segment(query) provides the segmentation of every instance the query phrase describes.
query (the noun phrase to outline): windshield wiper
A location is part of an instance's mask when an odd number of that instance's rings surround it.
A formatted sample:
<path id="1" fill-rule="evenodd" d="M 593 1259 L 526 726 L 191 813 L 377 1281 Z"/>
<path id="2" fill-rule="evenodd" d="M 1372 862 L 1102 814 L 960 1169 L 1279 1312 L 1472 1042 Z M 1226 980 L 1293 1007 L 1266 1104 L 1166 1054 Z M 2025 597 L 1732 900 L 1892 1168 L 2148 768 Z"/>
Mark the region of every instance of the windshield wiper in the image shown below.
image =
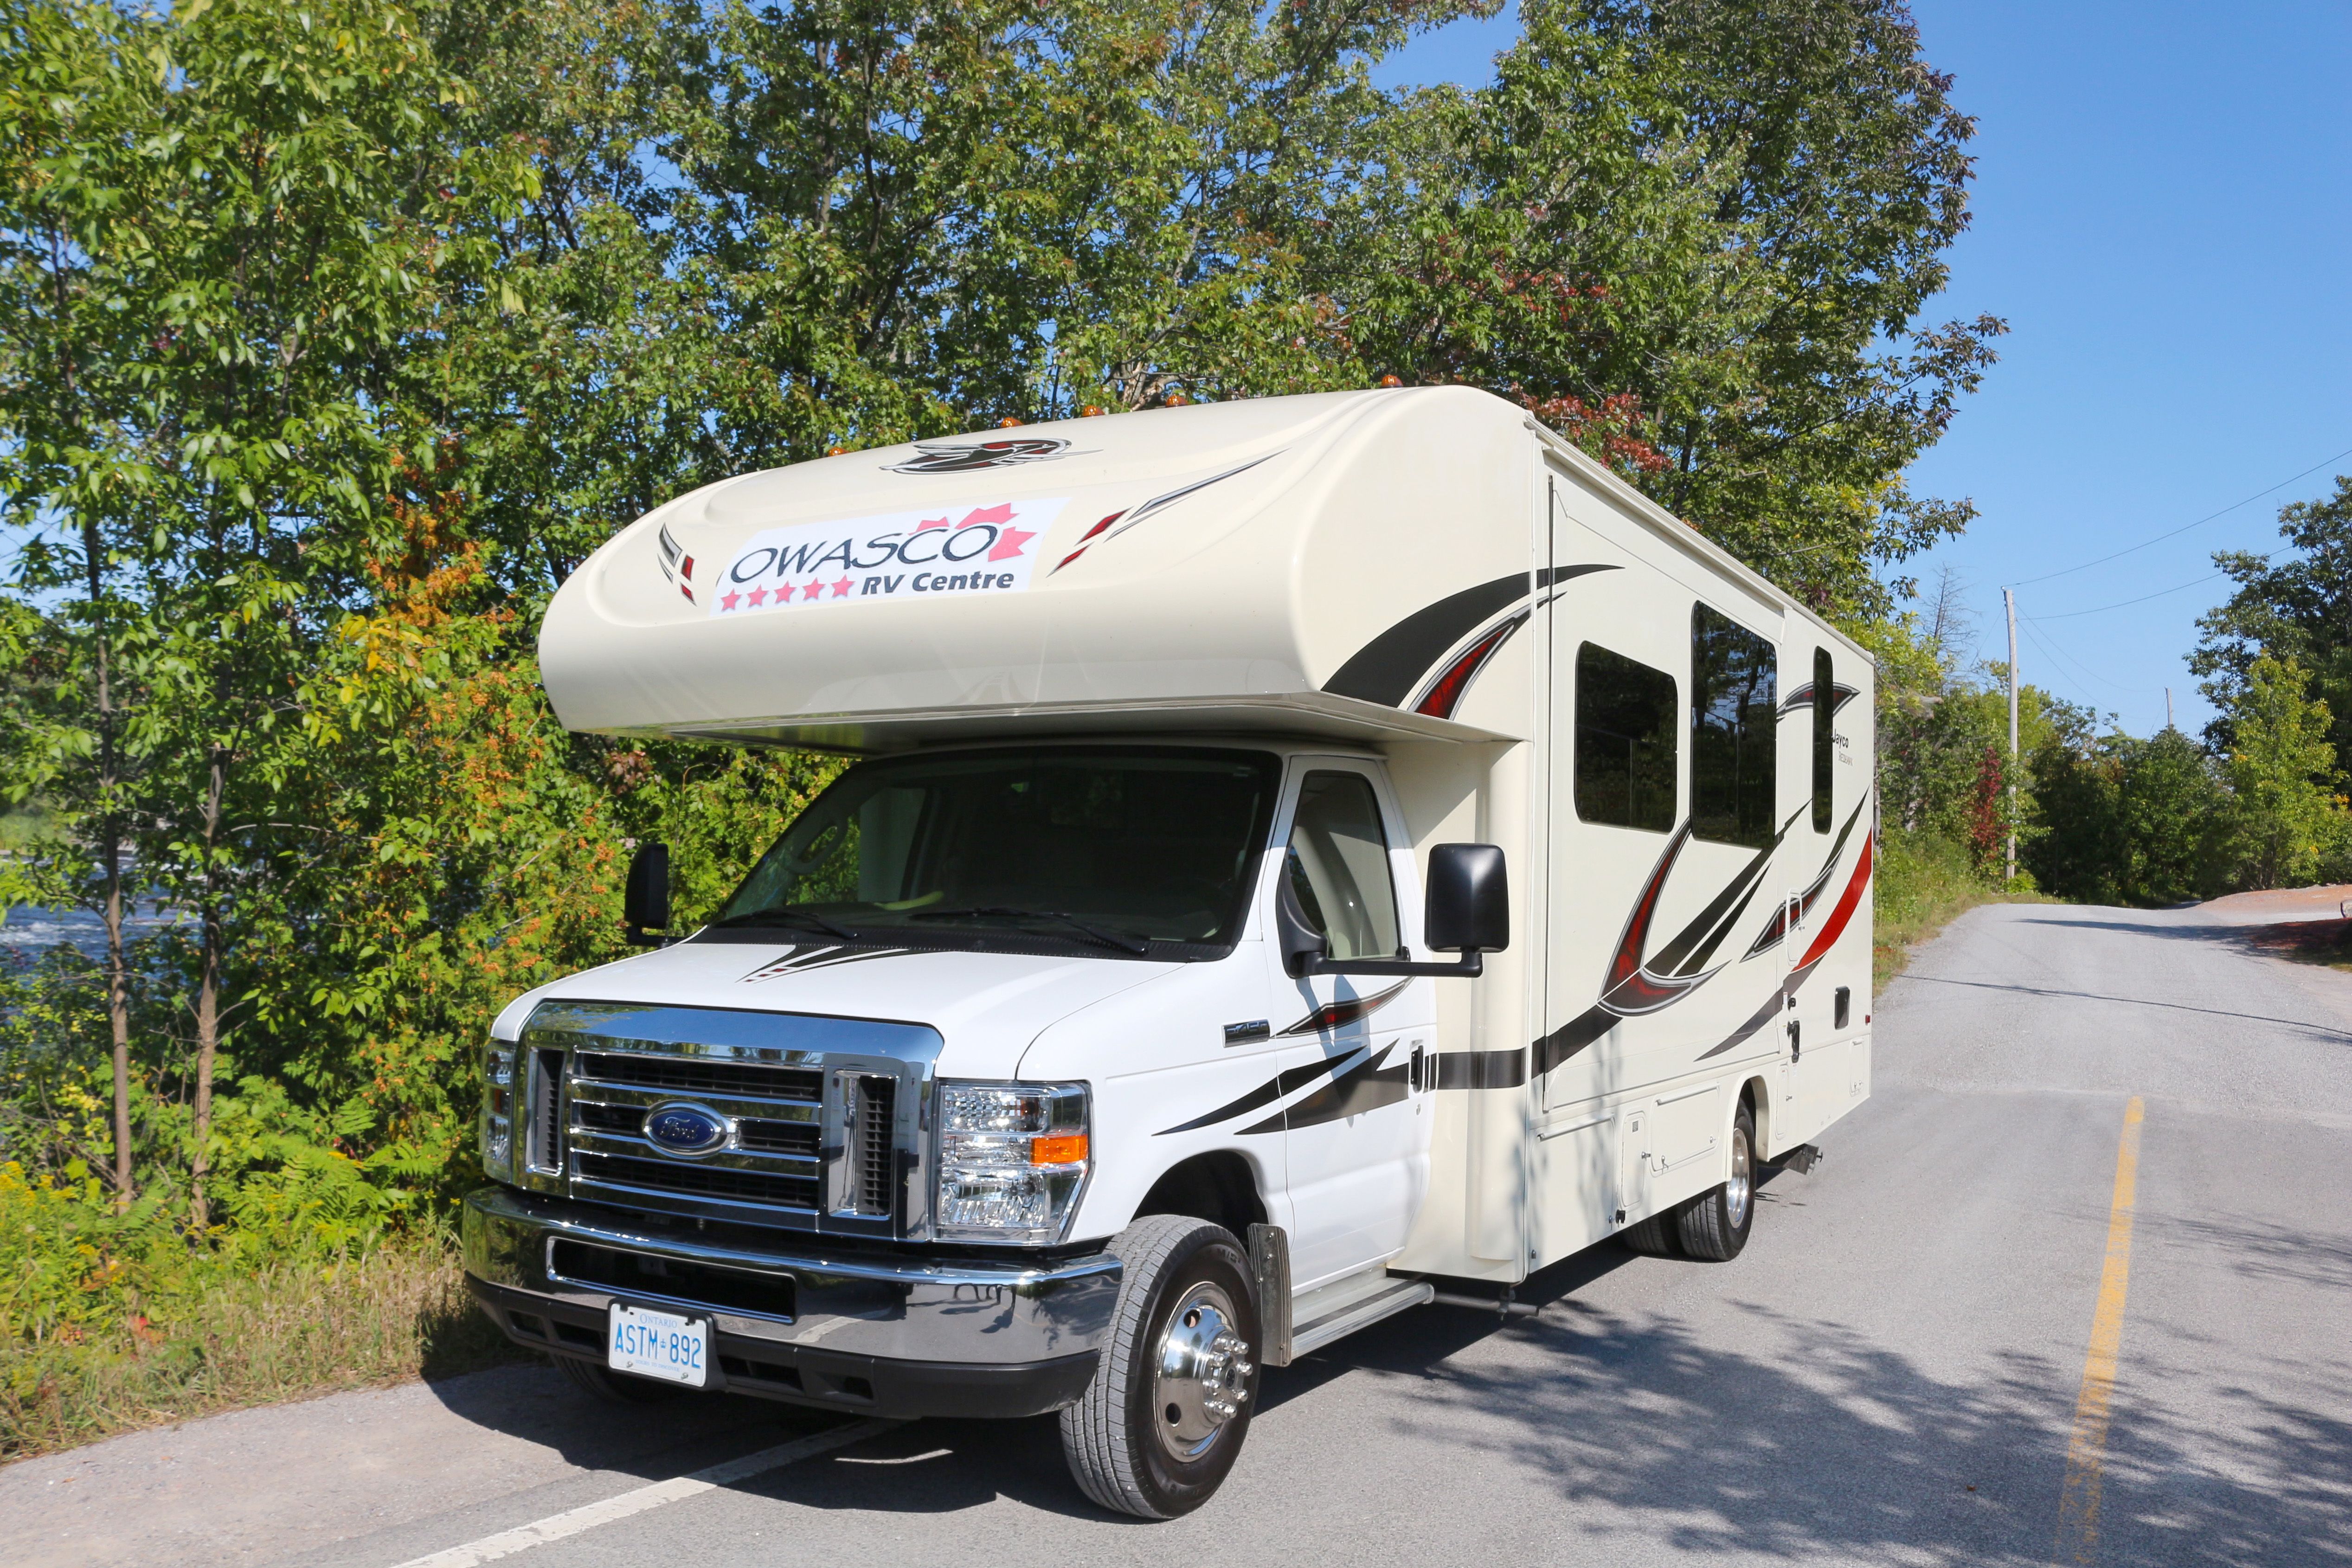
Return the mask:
<path id="1" fill-rule="evenodd" d="M 812 927 L 846 942 L 864 940 L 856 932 L 808 910 L 786 907 L 757 910 L 712 921 L 713 928 L 732 928 L 790 924 L 797 923 Z"/>
<path id="2" fill-rule="evenodd" d="M 1037 910 L 1004 906 L 980 906 L 958 909 L 920 910 L 909 916 L 912 921 L 978 917 L 1046 920 L 1064 923 L 1097 942 L 1140 956 L 1150 952 L 1150 942 L 1130 933 L 1114 931 L 1064 911 Z"/>

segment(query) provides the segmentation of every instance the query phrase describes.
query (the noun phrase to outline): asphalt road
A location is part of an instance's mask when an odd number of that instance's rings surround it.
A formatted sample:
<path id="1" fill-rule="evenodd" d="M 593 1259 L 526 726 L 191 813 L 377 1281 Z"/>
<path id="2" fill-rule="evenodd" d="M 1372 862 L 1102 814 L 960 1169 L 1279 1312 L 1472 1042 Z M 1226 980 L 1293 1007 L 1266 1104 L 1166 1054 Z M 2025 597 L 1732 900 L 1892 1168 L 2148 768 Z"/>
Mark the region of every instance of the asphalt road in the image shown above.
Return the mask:
<path id="1" fill-rule="evenodd" d="M 1722 1267 L 1637 1258 L 1604 1246 L 1538 1276 L 1543 1315 L 1527 1326 L 1435 1306 L 1407 1313 L 1267 1379 L 1264 1410 L 1225 1491 L 1190 1519 L 1146 1525 L 1092 1510 L 1063 1472 L 1051 1421 L 905 1425 L 594 1525 L 504 1559 L 530 1568 L 757 1563 L 1311 1563 L 1391 1559 L 1434 1564 L 1770 1563 L 2352 1564 L 2352 975 L 2290 964 L 2242 949 L 2225 909 L 2157 913 L 2013 905 L 1966 916 L 1878 1002 L 1876 1096 L 1822 1139 L 1828 1157 L 1812 1174 L 1771 1180 L 1746 1256 Z M 448 1383 L 352 1394 L 154 1431 L 0 1470 L 0 1559 L 12 1563 L 268 1563 L 391 1568 L 827 1428 L 828 1419 L 732 1399 L 616 1414 L 582 1401 L 546 1370 L 521 1367 Z M 2124 1258 L 2116 1260 L 2117 1168 L 2132 1100 L 2143 1105 Z M 2111 1387 L 2098 1377 L 2100 1326 L 2115 1341 Z"/>

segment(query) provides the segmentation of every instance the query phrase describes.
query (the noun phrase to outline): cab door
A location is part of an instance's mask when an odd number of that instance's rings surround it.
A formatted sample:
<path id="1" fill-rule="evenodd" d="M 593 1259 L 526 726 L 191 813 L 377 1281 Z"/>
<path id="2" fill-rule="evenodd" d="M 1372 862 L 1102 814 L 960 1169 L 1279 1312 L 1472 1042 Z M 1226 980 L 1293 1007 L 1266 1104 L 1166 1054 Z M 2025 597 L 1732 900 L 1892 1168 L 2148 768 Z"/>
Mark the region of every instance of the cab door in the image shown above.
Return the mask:
<path id="1" fill-rule="evenodd" d="M 1272 1020 L 1282 1052 L 1283 1118 L 1293 1223 L 1290 1243 L 1293 1282 L 1298 1290 L 1382 1261 L 1400 1251 L 1429 1185 L 1434 1007 L 1432 980 L 1320 975 L 1301 979 L 1280 973 L 1276 955 Z M 1288 883 L 1309 921 L 1326 935 L 1331 958 L 1391 959 L 1419 937 L 1418 908 L 1400 894 L 1417 886 L 1401 821 L 1377 765 L 1349 758 L 1300 757 L 1294 762 L 1276 879 Z"/>

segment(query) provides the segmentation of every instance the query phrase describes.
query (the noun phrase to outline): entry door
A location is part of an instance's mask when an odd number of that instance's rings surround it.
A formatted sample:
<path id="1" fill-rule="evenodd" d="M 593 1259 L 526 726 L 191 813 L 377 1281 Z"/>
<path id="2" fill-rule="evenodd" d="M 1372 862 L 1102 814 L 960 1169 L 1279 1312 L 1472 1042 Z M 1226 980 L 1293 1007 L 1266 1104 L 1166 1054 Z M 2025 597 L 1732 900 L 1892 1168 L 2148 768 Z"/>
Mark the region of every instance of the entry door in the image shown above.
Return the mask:
<path id="1" fill-rule="evenodd" d="M 1399 1252 L 1429 1186 L 1433 980 L 1339 976 L 1296 979 L 1276 973 L 1273 1025 L 1295 1047 L 1285 1054 L 1283 1080 L 1296 1094 L 1283 1111 L 1293 1221 L 1291 1249 L 1294 1285 L 1298 1290 L 1385 1260 Z M 1416 885 L 1400 819 L 1375 767 L 1351 759 L 1307 757 L 1295 763 L 1281 872 L 1335 958 L 1391 959 L 1419 939 L 1418 911 L 1402 896 Z"/>
<path id="2" fill-rule="evenodd" d="M 1542 1078 L 1540 1103 L 1548 1116 L 1649 1080 L 1659 1032 L 1642 977 L 1622 968 L 1622 952 L 1639 965 L 1676 909 L 1683 889 L 1663 884 L 1682 840 L 1691 597 L 1607 539 L 1570 519 L 1555 500 L 1549 542 L 1552 584 L 1545 628 L 1551 673 L 1548 734 L 1549 811 L 1543 1026 L 1533 1070 Z"/>

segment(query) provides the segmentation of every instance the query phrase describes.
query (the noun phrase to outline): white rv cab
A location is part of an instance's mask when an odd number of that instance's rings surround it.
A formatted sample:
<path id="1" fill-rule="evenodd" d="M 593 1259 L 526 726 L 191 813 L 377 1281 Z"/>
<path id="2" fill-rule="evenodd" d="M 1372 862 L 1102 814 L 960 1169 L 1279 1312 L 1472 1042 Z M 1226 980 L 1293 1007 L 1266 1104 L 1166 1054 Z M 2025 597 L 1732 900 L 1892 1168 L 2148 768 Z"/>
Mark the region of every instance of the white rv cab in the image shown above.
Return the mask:
<path id="1" fill-rule="evenodd" d="M 746 846 L 741 887 L 706 926 L 520 997 L 496 1022 L 480 1130 L 490 1184 L 466 1204 L 467 1268 L 486 1311 L 607 1398 L 715 1388 L 880 1415 L 1059 1415 L 1072 1471 L 1099 1504 L 1163 1519 L 1204 1501 L 1235 1460 L 1265 1367 L 1433 1298 L 1496 1303 L 1544 1265 L 1612 1239 L 1657 1256 L 1728 1260 L 1748 1237 L 1759 1167 L 1792 1157 L 1870 1091 L 1872 663 L 1836 631 L 1504 401 L 1465 389 L 1409 389 L 1192 405 L 841 455 L 709 486 L 624 528 L 561 588 L 541 637 L 544 684 L 563 723 L 583 731 L 822 749 L 859 758 L 771 846 Z M 631 921 L 667 926 L 667 870 L 649 847 L 631 874 Z"/>

